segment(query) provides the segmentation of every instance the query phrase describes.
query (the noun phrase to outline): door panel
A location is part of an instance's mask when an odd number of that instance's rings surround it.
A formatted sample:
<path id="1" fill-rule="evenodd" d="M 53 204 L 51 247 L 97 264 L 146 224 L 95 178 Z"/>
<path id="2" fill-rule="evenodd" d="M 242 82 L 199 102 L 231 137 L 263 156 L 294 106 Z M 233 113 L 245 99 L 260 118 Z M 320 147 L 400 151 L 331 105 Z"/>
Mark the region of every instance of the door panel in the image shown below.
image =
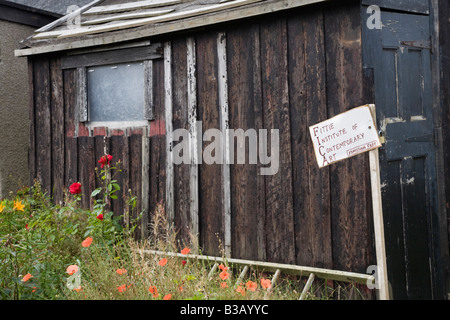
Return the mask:
<path id="1" fill-rule="evenodd" d="M 426 15 L 381 11 L 382 30 L 364 30 L 364 63 L 366 68 L 374 68 L 375 98 L 378 126 L 385 137 L 385 144 L 380 150 L 380 164 L 382 187 L 383 216 L 384 214 L 388 278 L 394 299 L 429 299 L 442 297 L 442 274 L 440 264 L 437 217 L 434 125 L 432 115 L 432 97 L 430 17 Z M 427 1 L 416 1 L 416 5 L 429 3 Z"/>

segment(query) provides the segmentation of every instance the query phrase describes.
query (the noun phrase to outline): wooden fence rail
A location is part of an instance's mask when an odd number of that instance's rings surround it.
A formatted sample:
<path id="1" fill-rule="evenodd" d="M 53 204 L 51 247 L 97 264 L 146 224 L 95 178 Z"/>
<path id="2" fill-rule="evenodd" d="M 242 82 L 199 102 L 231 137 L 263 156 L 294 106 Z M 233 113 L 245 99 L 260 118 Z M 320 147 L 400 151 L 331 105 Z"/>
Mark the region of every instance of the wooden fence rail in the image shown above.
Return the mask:
<path id="1" fill-rule="evenodd" d="M 289 275 L 308 276 L 308 279 L 298 300 L 304 300 L 308 291 L 316 277 L 321 279 L 348 282 L 359 284 L 375 284 L 376 279 L 373 275 L 356 273 L 343 271 L 286 264 L 239 259 L 228 258 L 212 256 L 189 254 L 186 255 L 181 253 L 167 252 L 155 250 L 142 250 L 141 253 L 155 255 L 159 255 L 206 261 L 212 263 L 213 265 L 207 278 L 211 278 L 220 263 L 227 263 L 231 265 L 242 265 L 244 267 L 236 281 L 237 286 L 251 267 L 269 272 L 275 272 L 272 281 L 272 287 L 266 293 L 264 299 L 268 299 L 271 293 L 271 291 L 279 276 L 282 273 Z"/>

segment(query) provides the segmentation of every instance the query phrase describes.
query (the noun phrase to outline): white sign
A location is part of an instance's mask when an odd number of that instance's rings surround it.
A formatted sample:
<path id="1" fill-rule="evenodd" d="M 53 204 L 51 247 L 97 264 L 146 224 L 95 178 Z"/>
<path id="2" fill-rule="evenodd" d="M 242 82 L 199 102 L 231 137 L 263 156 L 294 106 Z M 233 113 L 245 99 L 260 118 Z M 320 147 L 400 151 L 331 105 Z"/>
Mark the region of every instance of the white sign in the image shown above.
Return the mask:
<path id="1" fill-rule="evenodd" d="M 380 141 L 369 105 L 365 105 L 347 111 L 325 121 L 309 127 L 312 140 L 317 161 L 320 168 L 324 167 L 338 161 L 381 147 Z"/>

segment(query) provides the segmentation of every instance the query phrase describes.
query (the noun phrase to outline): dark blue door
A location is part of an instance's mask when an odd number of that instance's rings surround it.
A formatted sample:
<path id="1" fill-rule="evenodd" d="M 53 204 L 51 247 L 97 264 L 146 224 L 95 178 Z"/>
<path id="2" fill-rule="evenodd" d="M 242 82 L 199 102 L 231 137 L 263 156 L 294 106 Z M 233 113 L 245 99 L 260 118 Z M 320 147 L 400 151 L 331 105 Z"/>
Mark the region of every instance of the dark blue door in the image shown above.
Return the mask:
<path id="1" fill-rule="evenodd" d="M 432 85 L 432 43 L 430 17 L 427 13 L 428 0 L 415 0 L 408 2 L 415 8 L 420 8 L 419 13 L 391 11 L 385 10 L 381 11 L 381 27 L 363 30 L 364 42 L 364 61 L 365 67 L 373 70 L 375 102 L 378 126 L 385 140 L 384 146 L 380 150 L 380 164 L 382 187 L 383 212 L 388 273 L 388 279 L 393 299 L 439 299 L 444 297 L 441 253 L 439 237 L 439 227 L 436 178 L 436 151 L 433 116 Z M 377 0 L 381 5 L 389 6 L 389 0 Z M 406 7 L 408 1 L 403 1 L 404 10 Z M 363 6 L 363 17 L 367 12 Z M 401 1 L 393 1 L 397 6 Z"/>

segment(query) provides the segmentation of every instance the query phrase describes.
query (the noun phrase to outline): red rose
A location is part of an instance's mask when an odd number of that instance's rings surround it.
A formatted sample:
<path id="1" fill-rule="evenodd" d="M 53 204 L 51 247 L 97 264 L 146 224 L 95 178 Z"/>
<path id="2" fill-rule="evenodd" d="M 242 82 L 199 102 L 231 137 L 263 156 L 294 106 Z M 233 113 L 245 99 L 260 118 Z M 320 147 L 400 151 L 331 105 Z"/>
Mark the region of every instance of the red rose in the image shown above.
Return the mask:
<path id="1" fill-rule="evenodd" d="M 97 217 L 97 219 L 101 220 L 102 222 L 103 220 L 103 214 L 99 214 Z"/>
<path id="2" fill-rule="evenodd" d="M 69 188 L 69 192 L 72 194 L 77 194 L 81 193 L 81 184 L 77 182 L 73 183 Z"/>
<path id="3" fill-rule="evenodd" d="M 109 166 L 110 164 L 111 159 L 112 161 L 112 156 L 108 154 L 109 155 L 106 155 L 102 156 L 98 162 L 99 163 L 101 163 L 101 168 L 103 168 L 105 164 Z"/>

